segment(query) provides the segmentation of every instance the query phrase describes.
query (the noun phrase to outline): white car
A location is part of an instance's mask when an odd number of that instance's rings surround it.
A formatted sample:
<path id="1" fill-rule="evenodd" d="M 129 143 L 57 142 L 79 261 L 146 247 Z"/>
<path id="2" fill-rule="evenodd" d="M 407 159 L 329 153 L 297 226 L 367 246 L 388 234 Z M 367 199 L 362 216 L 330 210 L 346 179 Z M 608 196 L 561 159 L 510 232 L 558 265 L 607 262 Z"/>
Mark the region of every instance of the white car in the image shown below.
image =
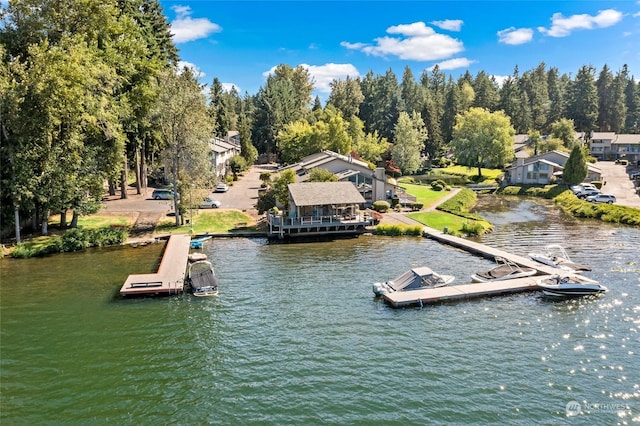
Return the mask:
<path id="1" fill-rule="evenodd" d="M 586 190 L 597 190 L 598 188 L 592 184 L 590 183 L 582 183 L 571 187 L 571 190 L 575 193 L 573 194 L 577 194 Z"/>
<path id="2" fill-rule="evenodd" d="M 222 182 L 220 183 L 218 183 L 215 189 L 215 192 L 227 192 L 229 188 L 228 185 Z"/>
<path id="3" fill-rule="evenodd" d="M 199 206 L 200 209 L 209 208 L 218 208 L 221 206 L 221 202 L 212 198 L 208 197 L 205 197 Z"/>
<path id="4" fill-rule="evenodd" d="M 614 195 L 602 194 L 597 194 L 590 196 L 586 197 L 586 201 L 592 202 L 595 203 L 606 203 L 611 204 L 616 202 L 616 198 Z"/>

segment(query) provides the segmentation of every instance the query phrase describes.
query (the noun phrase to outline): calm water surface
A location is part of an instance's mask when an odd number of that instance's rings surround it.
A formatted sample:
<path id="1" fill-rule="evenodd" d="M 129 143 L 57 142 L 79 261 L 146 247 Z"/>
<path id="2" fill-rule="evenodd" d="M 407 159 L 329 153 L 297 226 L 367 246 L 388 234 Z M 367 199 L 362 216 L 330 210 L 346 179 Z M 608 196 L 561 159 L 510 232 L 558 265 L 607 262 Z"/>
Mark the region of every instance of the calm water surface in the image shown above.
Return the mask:
<path id="1" fill-rule="evenodd" d="M 611 288 L 602 298 L 552 302 L 532 293 L 394 311 L 372 295 L 372 282 L 389 279 L 414 266 L 428 265 L 440 273 L 456 275 L 456 283 L 468 283 L 470 274 L 492 266 L 491 262 L 427 239 L 362 236 L 357 239 L 305 244 L 269 244 L 263 239 L 208 240 L 204 249 L 214 264 L 221 283 L 219 298 L 195 298 L 187 294 L 163 298 L 121 299 L 117 294 L 128 273 L 149 273 L 157 267 L 163 246 L 104 249 L 37 259 L 0 261 L 1 353 L 1 424 L 8 424 L 403 424 L 640 424 L 640 230 L 577 220 L 564 216 L 550 203 L 488 198 L 481 200 L 477 210 L 496 225 L 495 232 L 482 238 L 483 242 L 522 255 L 549 243 L 562 243 L 576 262 L 589 264 L 595 269 L 589 275 Z"/>

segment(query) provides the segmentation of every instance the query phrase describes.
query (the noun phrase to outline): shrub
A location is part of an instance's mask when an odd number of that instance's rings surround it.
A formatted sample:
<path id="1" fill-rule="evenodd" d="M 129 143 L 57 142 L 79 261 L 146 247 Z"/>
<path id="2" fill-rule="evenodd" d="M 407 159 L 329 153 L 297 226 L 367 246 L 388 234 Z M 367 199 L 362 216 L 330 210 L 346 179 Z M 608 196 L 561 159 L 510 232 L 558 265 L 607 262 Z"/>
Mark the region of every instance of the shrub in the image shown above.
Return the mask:
<path id="1" fill-rule="evenodd" d="M 390 203 L 384 200 L 377 200 L 379 201 L 375 201 L 372 205 L 373 210 L 378 212 L 383 213 L 387 212 L 390 208 L 391 207 Z"/>
<path id="2" fill-rule="evenodd" d="M 394 224 L 392 225 L 379 225 L 375 228 L 373 232 L 375 235 L 396 236 L 421 236 L 423 231 L 422 226 L 418 225 L 408 225 Z"/>
<path id="3" fill-rule="evenodd" d="M 62 250 L 66 252 L 81 250 L 90 247 L 89 233 L 82 230 L 82 229 L 77 228 L 66 231 L 62 237 Z"/>
<path id="4" fill-rule="evenodd" d="M 432 182 L 431 183 L 431 188 L 435 191 L 440 191 L 444 190 L 447 186 L 447 185 L 443 180 L 439 179 L 436 180 Z"/>
<path id="5" fill-rule="evenodd" d="M 477 222 L 467 222 L 465 221 L 462 226 L 461 231 L 466 234 L 469 235 L 474 235 L 476 236 L 484 234 L 485 231 L 483 226 L 479 223 Z"/>

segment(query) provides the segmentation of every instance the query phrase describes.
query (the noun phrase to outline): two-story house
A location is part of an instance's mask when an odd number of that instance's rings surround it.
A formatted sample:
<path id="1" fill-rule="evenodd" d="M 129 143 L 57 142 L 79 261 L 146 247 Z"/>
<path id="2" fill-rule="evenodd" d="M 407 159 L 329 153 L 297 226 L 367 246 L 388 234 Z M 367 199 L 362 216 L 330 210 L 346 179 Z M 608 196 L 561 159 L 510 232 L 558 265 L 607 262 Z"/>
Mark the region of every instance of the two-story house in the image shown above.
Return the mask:
<path id="1" fill-rule="evenodd" d="M 527 158 L 516 156 L 516 162 L 506 170 L 505 177 L 506 184 L 549 184 L 555 179 L 561 178 L 564 166 L 570 155 L 560 151 L 550 151 L 539 155 Z M 597 181 L 602 179 L 602 171 L 595 165 L 587 162 L 588 170 L 586 181 Z"/>

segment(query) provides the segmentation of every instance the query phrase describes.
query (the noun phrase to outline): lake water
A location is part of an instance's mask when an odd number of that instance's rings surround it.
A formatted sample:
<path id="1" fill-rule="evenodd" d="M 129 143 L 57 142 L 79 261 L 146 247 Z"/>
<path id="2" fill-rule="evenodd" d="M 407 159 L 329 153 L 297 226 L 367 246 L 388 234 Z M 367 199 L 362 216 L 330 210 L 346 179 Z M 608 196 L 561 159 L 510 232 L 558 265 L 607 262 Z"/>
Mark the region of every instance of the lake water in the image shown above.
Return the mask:
<path id="1" fill-rule="evenodd" d="M 218 298 L 195 298 L 187 294 L 161 298 L 120 299 L 117 292 L 129 273 L 154 272 L 163 248 L 161 244 L 135 248 L 123 247 L 60 255 L 40 259 L 0 261 L 1 367 L 0 423 L 8 425 L 59 424 L 468 424 L 627 424 L 640 422 L 640 230 L 566 217 L 550 203 L 494 197 L 481 199 L 477 210 L 497 227 L 480 241 L 522 255 L 549 243 L 561 243 L 576 262 L 589 264 L 595 269 L 587 275 L 610 287 L 603 297 L 554 302 L 532 293 L 397 310 L 372 297 L 372 282 L 389 279 L 414 266 L 429 266 L 440 273 L 456 275 L 456 283 L 468 283 L 470 274 L 491 267 L 492 262 L 420 237 L 393 238 L 364 235 L 356 239 L 300 244 L 269 244 L 265 239 L 221 239 L 207 241 L 204 250 L 214 264 L 221 286 Z"/>

